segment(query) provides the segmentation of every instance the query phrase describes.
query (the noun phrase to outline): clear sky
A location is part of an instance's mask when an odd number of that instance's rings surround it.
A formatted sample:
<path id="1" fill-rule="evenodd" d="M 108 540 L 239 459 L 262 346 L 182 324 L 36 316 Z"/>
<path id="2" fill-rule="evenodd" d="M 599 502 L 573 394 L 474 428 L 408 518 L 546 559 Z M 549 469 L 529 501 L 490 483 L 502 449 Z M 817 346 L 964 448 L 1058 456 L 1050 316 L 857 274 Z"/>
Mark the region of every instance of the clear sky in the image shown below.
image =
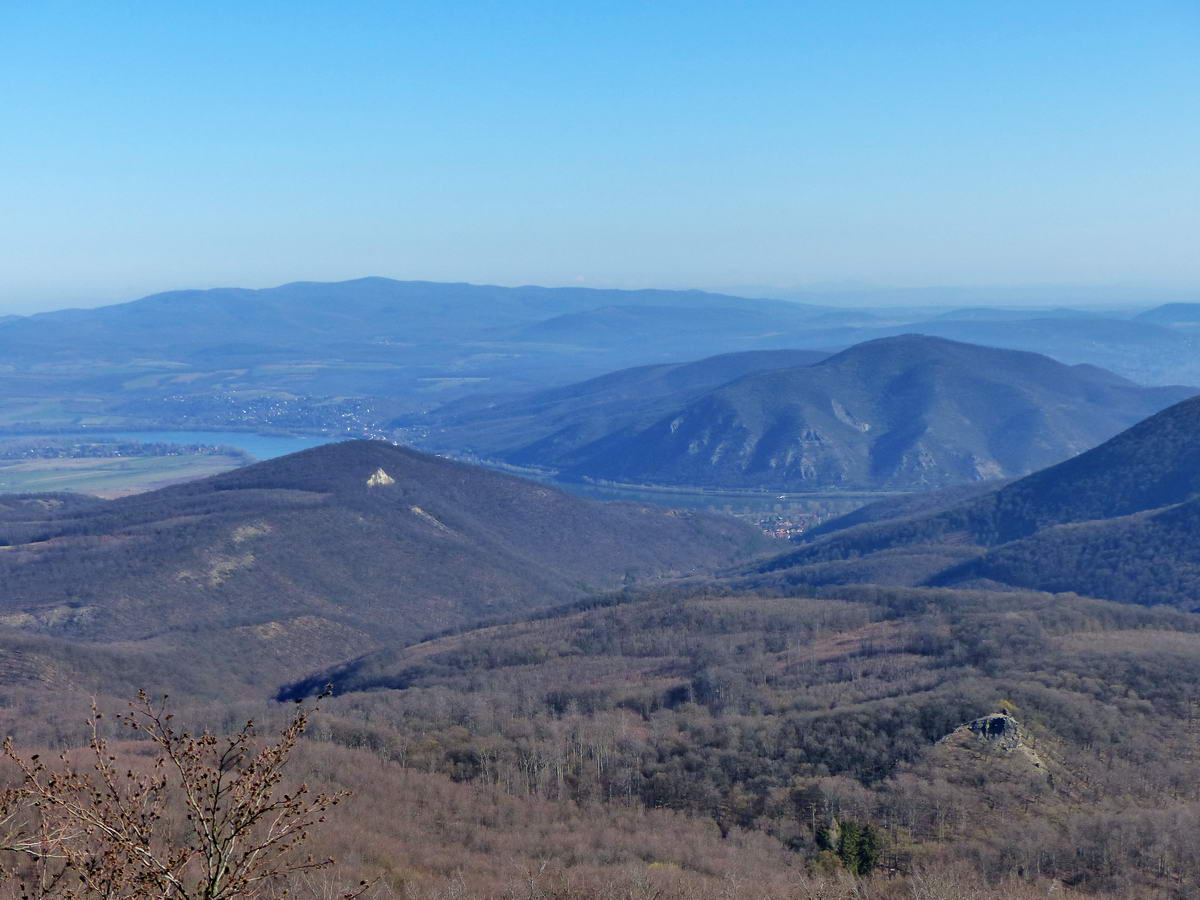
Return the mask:
<path id="1" fill-rule="evenodd" d="M 367 275 L 476 282 L 656 286 L 786 285 L 845 279 L 887 284 L 1113 283 L 1200 284 L 1200 4 L 1195 0 L 946 0 L 542 2 L 209 1 L 194 3 L 11 0 L 0 7 L 0 311 L 97 304 L 177 287 L 256 286 Z"/>

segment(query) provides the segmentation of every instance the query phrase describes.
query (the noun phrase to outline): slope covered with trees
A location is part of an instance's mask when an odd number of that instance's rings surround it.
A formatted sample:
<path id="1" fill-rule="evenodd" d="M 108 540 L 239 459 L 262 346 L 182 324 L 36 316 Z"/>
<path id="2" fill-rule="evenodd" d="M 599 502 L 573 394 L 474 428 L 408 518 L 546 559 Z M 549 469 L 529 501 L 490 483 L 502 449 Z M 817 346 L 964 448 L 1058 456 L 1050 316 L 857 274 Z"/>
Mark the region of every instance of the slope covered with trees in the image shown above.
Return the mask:
<path id="1" fill-rule="evenodd" d="M 8 500 L 0 512 L 0 627 L 65 639 L 112 643 L 140 653 L 176 652 L 172 674 L 206 680 L 211 670 L 242 674 L 309 665 L 314 658 L 339 659 L 381 642 L 412 640 L 431 631 L 546 606 L 642 578 L 691 573 L 731 562 L 759 548 L 764 539 L 734 519 L 631 505 L 594 503 L 531 482 L 376 442 L 332 444 L 196 482 L 112 501 L 75 501 L 51 496 Z"/>
<path id="2" fill-rule="evenodd" d="M 179 729 L 232 732 L 245 717 L 284 724 L 291 701 L 335 686 L 296 752 L 298 775 L 322 793 L 356 792 L 311 848 L 339 857 L 349 886 L 366 877 L 381 897 L 784 897 L 931 898 L 1067 895 L 1185 899 L 1200 891 L 1200 794 L 1194 776 L 1200 682 L 1200 617 L 1149 603 L 1190 606 L 1200 503 L 1200 397 L 1176 405 L 1078 457 L 979 496 L 953 493 L 890 502 L 780 557 L 747 563 L 763 544 L 734 520 L 633 506 L 594 504 L 521 480 L 373 441 L 330 445 L 194 483 L 112 502 L 58 495 L 6 497 L 0 504 L 0 672 L 5 678 L 0 723 L 30 750 L 87 745 L 76 721 L 80 697 L 167 688 L 181 696 Z M 298 882 L 298 896 L 334 896 L 338 882 Z M 139 777 L 146 747 L 130 744 L 130 779 Z"/>
<path id="3" fill-rule="evenodd" d="M 1184 896 L 1200 882 L 1187 831 L 1200 809 L 1184 722 L 1200 682 L 1200 622 L 1194 616 L 1063 595 L 917 589 L 833 588 L 817 592 L 746 592 L 710 584 L 635 592 L 517 622 L 375 653 L 286 688 L 290 697 L 332 680 L 339 696 L 328 702 L 330 741 L 365 747 L 416 771 L 438 772 L 477 789 L 571 805 L 668 809 L 708 821 L 723 836 L 758 832 L 790 848 L 809 867 L 825 861 L 851 870 L 846 851 L 837 862 L 838 830 L 875 831 L 881 867 L 905 873 L 964 862 L 987 880 L 1050 877 L 1089 891 L 1132 896 Z M 1004 745 L 961 726 L 998 711 L 1014 724 Z"/>
<path id="4" fill-rule="evenodd" d="M 948 510 L 848 528 L 754 567 L 758 573 L 805 583 L 858 582 L 1007 585 L 1079 592 L 1132 603 L 1175 605 L 1190 610 L 1200 607 L 1196 543 L 1200 486 L 1200 398 L 1192 398 L 1151 417 L 1095 449 Z"/>
<path id="5" fill-rule="evenodd" d="M 537 444 L 517 454 L 521 461 L 552 464 L 571 475 L 640 483 L 793 490 L 841 488 L 912 490 L 1024 474 L 1086 450 L 1146 416 L 1195 393 L 1192 388 L 1144 388 L 1091 366 L 1070 367 L 1041 356 L 912 335 L 863 343 L 814 365 L 748 374 L 668 412 L 647 428 L 619 429 L 582 446 L 564 449 L 550 443 L 543 458 Z"/>
<path id="6" fill-rule="evenodd" d="M 581 382 L 514 397 L 468 398 L 420 417 L 402 419 L 396 424 L 415 426 L 423 442 L 432 447 L 500 459 L 518 465 L 561 467 L 573 451 L 614 433 L 631 433 L 648 426 L 682 404 L 746 374 L 813 364 L 827 357 L 823 352 L 802 350 L 776 350 L 726 354 L 687 363 L 673 363 L 625 369 Z"/>

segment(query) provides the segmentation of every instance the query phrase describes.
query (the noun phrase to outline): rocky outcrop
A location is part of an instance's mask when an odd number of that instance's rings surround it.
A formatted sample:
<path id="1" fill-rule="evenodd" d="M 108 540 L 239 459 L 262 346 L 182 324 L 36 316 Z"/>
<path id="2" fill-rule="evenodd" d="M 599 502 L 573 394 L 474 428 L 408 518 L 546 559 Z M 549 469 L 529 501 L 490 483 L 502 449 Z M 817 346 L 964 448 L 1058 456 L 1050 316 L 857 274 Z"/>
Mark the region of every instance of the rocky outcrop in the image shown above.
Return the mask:
<path id="1" fill-rule="evenodd" d="M 1018 722 L 1008 714 L 999 713 L 982 717 L 967 723 L 964 727 L 977 737 L 990 745 L 1002 750 L 1011 751 L 1021 746 L 1021 728 Z"/>
<path id="2" fill-rule="evenodd" d="M 366 483 L 370 487 L 375 487 L 395 484 L 395 479 L 390 476 L 383 468 L 377 468 L 375 472 L 368 478 Z"/>
<path id="3" fill-rule="evenodd" d="M 972 757 L 981 755 L 995 759 L 997 754 L 1001 757 L 1010 757 L 1015 765 L 1018 759 L 1023 760 L 1019 765 L 1029 765 L 1034 770 L 1046 771 L 1043 760 L 1026 739 L 1024 730 L 1018 721 L 1007 713 L 1001 712 L 981 717 L 963 724 L 940 740 L 938 744 L 948 752 L 966 751 Z"/>

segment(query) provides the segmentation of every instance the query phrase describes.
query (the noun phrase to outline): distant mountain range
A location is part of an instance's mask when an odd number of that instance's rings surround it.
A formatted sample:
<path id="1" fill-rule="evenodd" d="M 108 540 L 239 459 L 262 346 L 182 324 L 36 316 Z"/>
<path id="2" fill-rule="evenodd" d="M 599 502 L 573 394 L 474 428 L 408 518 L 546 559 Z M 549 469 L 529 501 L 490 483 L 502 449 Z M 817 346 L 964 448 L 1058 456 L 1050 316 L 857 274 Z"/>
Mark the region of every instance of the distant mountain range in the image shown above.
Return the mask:
<path id="1" fill-rule="evenodd" d="M 1144 312 L 1137 316 L 1137 321 L 1181 329 L 1195 329 L 1200 328 L 1200 303 L 1170 303 Z"/>
<path id="2" fill-rule="evenodd" d="M 1198 294 L 1195 287 L 1175 286 L 1052 284 L 972 286 L 939 285 L 915 287 L 892 287 L 852 281 L 841 281 L 783 288 L 764 285 L 724 285 L 718 290 L 727 294 L 866 307 L 894 308 L 899 307 L 987 307 L 1023 310 L 1033 313 L 1058 306 L 1066 306 L 1102 310 L 1106 315 L 1125 310 L 1131 311 L 1169 303 L 1194 300 Z"/>
<path id="3" fill-rule="evenodd" d="M 729 325 L 728 313 L 739 311 L 769 320 L 771 314 L 800 321 L 806 309 L 819 313 L 828 309 L 775 300 L 757 301 L 699 291 L 628 291 L 581 288 L 503 287 L 366 278 L 336 283 L 299 282 L 261 290 L 227 288 L 165 292 L 127 303 L 90 309 L 72 309 L 14 318 L 0 323 L 0 345 L 6 353 L 51 352 L 63 357 L 91 353 L 97 343 L 112 353 L 136 351 L 169 353 L 218 352 L 227 347 L 236 354 L 252 347 L 288 352 L 303 347 L 326 347 L 385 339 L 392 342 L 496 338 L 502 329 L 526 329 L 533 323 L 615 307 L 646 311 L 649 316 L 662 316 L 666 310 L 680 309 L 683 316 L 694 316 L 696 310 L 711 310 L 723 328 Z"/>
<path id="4" fill-rule="evenodd" d="M 366 279 L 331 284 L 299 283 L 264 290 L 226 289 L 172 292 L 104 308 L 60 311 L 0 321 L 0 377 L 0 427 L 65 428 L 97 423 L 119 427 L 234 427 L 361 431 L 397 413 L 432 409 L 468 394 L 532 390 L 639 364 L 686 360 L 721 351 L 787 347 L 786 335 L 802 332 L 805 318 L 838 311 L 777 300 L 751 300 L 696 291 L 632 291 L 529 287 L 515 288 Z"/>
<path id="5" fill-rule="evenodd" d="M 1192 398 L 1165 410 L 1090 451 L 983 496 L 956 504 L 950 497 L 944 510 L 846 527 L 826 526 L 827 535 L 756 568 L 756 572 L 802 583 L 874 582 L 966 587 L 1015 587 L 1074 592 L 1128 603 L 1169 605 L 1200 612 L 1200 433 L 1200 398 Z"/>
<path id="6" fill-rule="evenodd" d="M 1171 304 L 1138 316 L 1083 313 L 1048 302 L 1043 309 L 963 308 L 972 295 L 956 291 L 888 293 L 888 306 L 841 307 L 845 292 L 804 294 L 806 301 L 753 299 L 699 291 L 611 290 L 447 284 L 366 278 L 338 283 L 297 283 L 261 290 L 231 288 L 159 294 L 126 304 L 0 319 L 0 429 L 30 431 L 98 425 L 121 428 L 271 428 L 373 433 L 391 417 L 430 411 L 467 396 L 530 392 L 640 365 L 681 363 L 701 357 L 747 351 L 804 349 L 831 352 L 877 338 L 919 333 L 992 346 L 1045 353 L 1067 364 L 1093 363 L 1145 384 L 1200 383 L 1200 337 L 1184 304 Z"/>
<path id="7" fill-rule="evenodd" d="M 545 607 L 643 578 L 701 572 L 759 550 L 766 539 L 734 519 L 623 504 L 598 504 L 527 481 L 377 442 L 355 441 L 324 446 L 192 483 L 111 501 L 50 495 L 0 497 L 0 637 L 23 644 L 38 635 L 43 648 L 31 657 L 63 660 L 61 647 L 83 643 L 97 652 L 117 647 L 134 671 L 150 656 L 168 677 L 199 693 L 212 692 L 206 671 L 224 671 L 226 678 L 263 679 L 320 659 L 339 660 L 382 642 L 410 641 L 427 633 Z M 8 676 L 40 678 L 41 667 Z M 72 676 L 87 682 L 86 670 Z"/>
<path id="8" fill-rule="evenodd" d="M 784 353 L 727 355 L 688 366 L 632 370 L 572 386 L 477 408 L 451 406 L 430 417 L 431 440 L 441 446 L 459 446 L 515 464 L 545 466 L 575 478 L 599 478 L 618 482 L 797 491 L 835 488 L 913 490 L 1025 474 L 1088 449 L 1148 415 L 1197 392 L 1190 387 L 1145 388 L 1092 366 L 1067 366 L 1043 356 L 911 335 L 867 342 L 813 364 L 812 359 Z"/>

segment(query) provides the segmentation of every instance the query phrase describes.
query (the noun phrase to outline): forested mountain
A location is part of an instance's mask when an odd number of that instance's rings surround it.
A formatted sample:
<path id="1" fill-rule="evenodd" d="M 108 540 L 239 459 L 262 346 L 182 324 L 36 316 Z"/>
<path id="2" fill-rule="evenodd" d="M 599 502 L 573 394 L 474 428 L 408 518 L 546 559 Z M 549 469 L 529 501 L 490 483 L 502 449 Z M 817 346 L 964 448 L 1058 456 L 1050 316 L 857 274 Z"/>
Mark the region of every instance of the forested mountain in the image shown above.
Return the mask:
<path id="1" fill-rule="evenodd" d="M 967 306 L 951 310 L 934 317 L 934 320 L 944 320 L 964 322 L 974 321 L 979 322 L 1011 322 L 1035 320 L 1043 320 L 1060 321 L 1064 319 L 1076 319 L 1080 318 L 1093 319 L 1104 318 L 1100 314 L 1088 311 L 1063 307 L 1048 309 L 1026 308 L 1002 308 L 983 306 Z"/>
<path id="2" fill-rule="evenodd" d="M 912 335 L 861 344 L 814 365 L 750 373 L 661 415 L 655 423 L 639 429 L 628 424 L 585 444 L 569 431 L 567 441 L 542 440 L 503 455 L 509 461 L 553 466 L 572 476 L 602 478 L 621 482 L 778 490 L 853 489 L 915 489 L 1024 474 L 1083 451 L 1151 413 L 1196 392 L 1189 388 L 1144 388 L 1095 367 L 1063 365 L 1045 357 Z"/>
<path id="3" fill-rule="evenodd" d="M 377 442 L 359 441 L 328 445 L 192 483 L 112 501 L 75 501 L 56 496 L 8 498 L 0 509 L 0 628 L 121 647 L 128 653 L 179 651 L 168 673 L 186 681 L 198 668 L 261 679 L 263 671 L 308 667 L 316 658 L 340 659 L 382 642 L 404 642 L 439 629 L 547 606 L 644 577 L 686 574 L 731 562 L 759 547 L 764 539 L 734 519 L 630 505 L 595 503 L 526 481 Z"/>
<path id="4" fill-rule="evenodd" d="M 397 424 L 414 424 L 425 441 L 433 447 L 502 459 L 511 463 L 559 467 L 571 452 L 615 433 L 630 433 L 653 424 L 657 419 L 698 396 L 749 373 L 809 365 L 829 356 L 825 352 L 804 350 L 774 350 L 719 355 L 694 362 L 629 368 L 582 382 L 513 397 L 473 398 L 453 403 L 422 417 L 402 420 Z"/>
<path id="5" fill-rule="evenodd" d="M 989 494 L 1005 484 L 1005 480 L 991 480 L 965 484 L 929 491 L 920 491 L 895 495 L 870 503 L 851 512 L 825 521 L 805 531 L 803 537 L 806 542 L 823 536 L 870 523 L 882 522 L 936 513 L 958 506 L 966 501 Z"/>
<path id="6" fill-rule="evenodd" d="M 1190 610 L 1200 609 L 1200 556 L 1195 539 L 1200 523 L 1200 398 L 1192 398 L 1155 415 L 1091 451 L 942 512 L 853 527 L 816 540 L 809 545 L 757 567 L 760 572 L 789 572 L 787 578 L 811 582 L 873 581 L 949 585 L 996 584 L 1073 591 L 1132 603 L 1173 605 Z"/>
<path id="7" fill-rule="evenodd" d="M 375 442 L 346 442 L 118 502 L 53 495 L 6 497 L 0 507 L 0 670 L 6 677 L 0 721 L 29 744 L 71 745 L 80 739 L 64 718 L 66 699 L 148 685 L 185 696 L 182 720 L 234 724 L 243 711 L 260 718 L 267 697 L 289 700 L 334 687 L 304 744 L 305 776 L 359 791 L 334 831 L 316 844 L 398 894 L 503 896 L 517 877 L 538 896 L 593 896 L 601 885 L 623 885 L 615 896 L 844 897 L 1020 897 L 1044 894 L 1183 898 L 1200 886 L 1200 867 L 1188 841 L 1200 826 L 1200 805 L 1184 720 L 1200 685 L 1200 618 L 1184 612 L 1036 591 L 868 586 L 809 587 L 793 560 L 748 568 L 737 560 L 762 545 L 735 521 L 580 500 L 522 480 Z M 918 528 L 921 539 L 978 556 L 977 533 L 1017 533 L 1102 513 L 1126 514 L 1200 491 L 1195 454 L 1200 398 L 1176 406 L 1083 456 L 932 516 L 918 511 L 954 502 L 946 494 L 892 505 L 896 520 L 850 526 L 799 550 L 850 546 L 875 530 Z M 888 877 L 858 883 L 851 876 L 875 871 Z"/>
<path id="8" fill-rule="evenodd" d="M 558 802 L 673 810 L 708 819 L 721 835 L 765 834 L 809 860 L 820 860 L 832 827 L 873 828 L 882 866 L 897 872 L 921 871 L 936 862 L 965 861 L 986 880 L 1055 878 L 1074 887 L 1121 896 L 1170 896 L 1174 886 L 1200 884 L 1200 872 L 1185 835 L 1200 821 L 1186 733 L 1176 726 L 1200 682 L 1200 620 L 1186 614 L 1049 594 L 866 588 L 749 593 L 709 584 L 630 592 L 521 621 L 370 654 L 284 690 L 285 698 L 333 683 L 339 696 L 329 703 L 334 739 L 479 788 Z M 913 896 L 981 896 L 962 883 L 962 891 Z"/>
<path id="9" fill-rule="evenodd" d="M 656 465 L 682 485 L 710 478 L 724 485 L 954 487 L 889 499 L 814 531 L 808 543 L 772 557 L 759 534 L 731 519 L 578 499 L 543 486 L 378 442 L 335 444 L 184 485 L 109 502 L 65 494 L 0 496 L 0 725 L 26 748 L 55 751 L 87 744 L 77 722 L 89 698 L 171 690 L 186 728 L 228 733 L 246 718 L 276 722 L 281 703 L 334 687 L 298 750 L 302 778 L 322 788 L 356 790 L 312 848 L 398 897 L 835 898 L 1195 897 L 1200 890 L 1200 796 L 1194 776 L 1195 697 L 1200 695 L 1200 555 L 1200 398 L 1180 403 L 1078 457 L 999 487 L 974 479 L 1020 473 L 1092 446 L 1192 390 L 1142 387 L 1091 366 L 909 334 L 834 354 L 763 347 L 836 347 L 901 327 L 887 315 L 770 306 L 692 292 L 585 292 L 414 285 L 369 281 L 153 298 L 130 308 L 0 322 L 12 365 L 0 380 L 10 425 L 53 415 L 79 424 L 112 414 L 193 416 L 328 404 L 333 423 L 348 415 L 332 398 L 419 397 L 403 421 L 447 445 L 599 477 L 639 480 Z M 1038 342 L 1140 366 L 1159 357 L 1169 370 L 1192 346 L 1184 329 L 1061 314 L 1047 327 L 992 313 L 941 317 L 929 329 Z M 757 348 L 683 364 L 681 352 Z M 671 360 L 580 382 L 586 376 L 646 359 Z M 340 884 L 310 882 L 310 894 L 340 896 Z M 523 385 L 578 383 L 514 395 Z M 166 327 L 179 343 L 154 343 Z"/>

